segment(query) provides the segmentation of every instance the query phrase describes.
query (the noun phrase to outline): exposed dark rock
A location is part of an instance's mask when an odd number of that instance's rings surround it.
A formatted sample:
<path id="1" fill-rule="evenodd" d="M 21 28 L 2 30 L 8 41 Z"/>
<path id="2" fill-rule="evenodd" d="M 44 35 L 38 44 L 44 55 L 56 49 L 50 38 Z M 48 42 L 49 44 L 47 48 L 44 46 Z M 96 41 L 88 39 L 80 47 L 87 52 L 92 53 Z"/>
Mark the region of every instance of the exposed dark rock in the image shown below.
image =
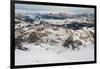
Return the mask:
<path id="1" fill-rule="evenodd" d="M 24 48 L 22 44 L 22 40 L 21 36 L 17 36 L 19 37 L 15 38 L 15 48 L 18 49 L 26 51 L 29 49 L 25 47 Z"/>
<path id="2" fill-rule="evenodd" d="M 43 37 L 48 36 L 48 34 L 46 33 L 38 33 L 38 34 L 40 38 Z"/>
<path id="3" fill-rule="evenodd" d="M 60 43 L 55 40 L 51 39 L 49 43 L 51 44 L 49 45 L 54 45 L 58 43 Z"/>
<path id="4" fill-rule="evenodd" d="M 77 40 L 73 41 L 73 42 L 75 49 L 79 50 L 79 48 L 82 44 L 83 43 L 79 40 Z"/>
<path id="5" fill-rule="evenodd" d="M 91 34 L 94 39 L 95 35 L 94 32 L 90 31 Z"/>
<path id="6" fill-rule="evenodd" d="M 43 31 L 44 29 L 44 27 L 39 27 L 41 28 L 36 29 L 36 31 Z"/>
<path id="7" fill-rule="evenodd" d="M 35 21 L 28 16 L 25 16 L 24 19 L 25 23 L 26 22 L 34 23 L 32 22 Z"/>
<path id="8" fill-rule="evenodd" d="M 64 42 L 62 46 L 69 48 L 70 43 L 73 47 L 73 37 L 71 36 L 67 38 Z"/>
<path id="9" fill-rule="evenodd" d="M 32 32 L 29 36 L 28 41 L 29 43 L 33 42 L 37 42 L 35 41 L 39 40 L 39 38 L 36 32 Z"/>
<path id="10" fill-rule="evenodd" d="M 95 26 L 93 25 L 95 24 L 89 23 L 83 23 L 73 22 L 69 24 L 66 24 L 67 28 L 70 29 L 76 30 L 81 29 L 84 27 L 90 28 Z"/>
<path id="11" fill-rule="evenodd" d="M 76 40 L 74 41 L 72 36 L 71 36 L 69 37 L 65 40 L 65 41 L 62 46 L 67 47 L 65 48 L 70 48 L 71 45 L 73 50 L 76 48 L 80 48 L 78 47 L 82 45 L 82 42 L 78 40 Z"/>

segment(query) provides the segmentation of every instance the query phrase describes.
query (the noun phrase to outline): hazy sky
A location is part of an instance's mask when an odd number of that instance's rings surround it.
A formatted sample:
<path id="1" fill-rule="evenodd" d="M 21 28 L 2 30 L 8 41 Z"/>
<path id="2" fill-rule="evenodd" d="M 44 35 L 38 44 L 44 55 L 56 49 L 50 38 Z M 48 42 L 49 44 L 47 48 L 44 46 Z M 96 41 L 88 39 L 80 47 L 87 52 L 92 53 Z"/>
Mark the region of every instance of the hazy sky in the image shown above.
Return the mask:
<path id="1" fill-rule="evenodd" d="M 42 5 L 36 5 L 32 4 L 34 5 L 30 4 L 32 5 L 26 4 L 15 4 L 15 10 L 19 10 L 29 12 L 35 12 L 40 11 L 53 12 L 59 12 L 72 13 L 94 13 L 94 8 L 87 8 L 73 7 L 69 7 L 65 6 L 67 7 L 60 6 L 56 6 Z"/>

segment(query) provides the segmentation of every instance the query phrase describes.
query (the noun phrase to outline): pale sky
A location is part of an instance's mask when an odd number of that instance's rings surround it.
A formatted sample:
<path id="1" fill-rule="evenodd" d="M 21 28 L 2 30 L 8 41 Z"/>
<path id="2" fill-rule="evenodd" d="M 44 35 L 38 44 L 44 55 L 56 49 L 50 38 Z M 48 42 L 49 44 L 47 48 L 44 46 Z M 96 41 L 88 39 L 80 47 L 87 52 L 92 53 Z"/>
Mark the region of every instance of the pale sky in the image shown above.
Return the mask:
<path id="1" fill-rule="evenodd" d="M 69 7 L 65 6 L 67 7 L 63 6 L 65 7 L 61 6 L 56 6 L 42 5 L 36 5 L 32 4 L 34 5 L 30 4 L 15 4 L 15 10 L 19 10 L 29 12 L 36 12 L 34 11 L 38 12 L 36 11 L 42 11 L 55 12 L 59 12 L 72 13 L 94 13 L 94 8 L 85 8 L 81 7 L 83 8 L 77 7 Z"/>

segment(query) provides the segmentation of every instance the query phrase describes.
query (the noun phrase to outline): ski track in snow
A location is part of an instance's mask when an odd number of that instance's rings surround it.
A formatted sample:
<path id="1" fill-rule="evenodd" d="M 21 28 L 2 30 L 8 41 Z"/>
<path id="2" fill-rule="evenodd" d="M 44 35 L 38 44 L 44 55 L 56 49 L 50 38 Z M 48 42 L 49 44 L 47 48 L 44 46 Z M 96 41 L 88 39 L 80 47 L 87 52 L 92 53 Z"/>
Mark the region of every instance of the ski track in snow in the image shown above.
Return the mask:
<path id="1" fill-rule="evenodd" d="M 94 59 L 94 45 L 90 45 L 85 47 L 80 48 L 80 50 L 76 50 L 66 49 L 62 47 L 58 46 L 53 46 L 45 44 L 38 45 L 30 44 L 24 44 L 24 46 L 29 48 L 29 51 L 27 51 L 15 50 L 15 65 L 31 65 L 40 64 L 55 63 L 59 63 L 70 62 L 74 62 L 89 61 L 93 61 Z"/>

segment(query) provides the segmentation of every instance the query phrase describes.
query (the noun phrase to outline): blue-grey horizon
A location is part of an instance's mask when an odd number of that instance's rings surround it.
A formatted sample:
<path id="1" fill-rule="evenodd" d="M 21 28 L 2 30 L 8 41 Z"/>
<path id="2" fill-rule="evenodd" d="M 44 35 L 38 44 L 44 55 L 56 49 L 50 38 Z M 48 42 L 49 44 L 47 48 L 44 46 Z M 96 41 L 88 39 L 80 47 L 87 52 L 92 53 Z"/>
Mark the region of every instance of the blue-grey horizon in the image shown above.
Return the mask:
<path id="1" fill-rule="evenodd" d="M 76 7 L 70 7 L 66 5 L 67 6 L 56 6 L 42 5 L 28 4 L 15 4 L 15 11 L 18 10 L 29 12 L 34 12 L 41 11 L 54 12 L 59 12 L 70 13 L 77 14 L 80 13 L 78 14 L 83 13 L 94 13 L 94 8 L 90 8 Z"/>

